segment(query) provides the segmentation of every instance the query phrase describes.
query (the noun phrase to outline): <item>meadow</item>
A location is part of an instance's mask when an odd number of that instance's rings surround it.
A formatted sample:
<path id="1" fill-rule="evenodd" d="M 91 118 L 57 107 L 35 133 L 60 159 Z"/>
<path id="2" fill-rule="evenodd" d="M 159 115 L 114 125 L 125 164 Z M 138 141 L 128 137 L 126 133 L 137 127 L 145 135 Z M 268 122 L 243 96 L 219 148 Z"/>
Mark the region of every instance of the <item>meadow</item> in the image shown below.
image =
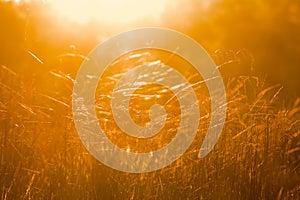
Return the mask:
<path id="1" fill-rule="evenodd" d="M 72 114 L 72 92 L 76 71 L 82 62 L 93 43 L 68 47 L 62 48 L 48 37 L 37 45 L 46 52 L 40 56 L 27 49 L 21 51 L 15 44 L 9 44 L 2 38 L 0 71 L 0 199 L 7 199 L 279 199 L 300 199 L 300 98 L 290 98 L 289 103 L 281 96 L 284 88 L 282 83 L 274 84 L 265 78 L 264 74 L 258 74 L 251 72 L 258 66 L 254 61 L 257 57 L 248 51 L 216 51 L 210 52 L 223 77 L 227 95 L 227 120 L 220 138 L 213 151 L 206 157 L 199 159 L 198 152 L 209 122 L 210 100 L 205 87 L 200 84 L 199 88 L 201 99 L 201 121 L 196 138 L 185 154 L 169 166 L 154 172 L 139 174 L 124 173 L 110 168 L 96 160 L 84 147 L 76 131 Z M 25 34 L 21 38 L 28 38 L 26 44 L 31 45 L 33 39 Z M 107 72 L 108 79 L 115 79 Z M 98 122 L 103 124 L 100 113 Z M 34 32 L 34 27 L 30 27 L 28 31 Z M 109 128 L 112 133 L 119 131 Z M 137 118 L 141 117 L 137 113 L 133 113 Z M 12 32 L 19 30 L 15 27 Z M 76 51 L 83 52 L 78 55 Z"/>
<path id="2" fill-rule="evenodd" d="M 83 146 L 76 131 L 72 120 L 71 101 L 72 79 L 62 73 L 52 71 L 48 73 L 47 81 L 52 81 L 47 89 L 33 78 L 22 77 L 4 66 L 1 66 L 1 191 L 1 199 L 155 199 L 298 199 L 300 187 L 299 162 L 300 139 L 299 118 L 300 100 L 296 101 L 293 108 L 282 108 L 280 102 L 276 97 L 281 87 L 277 85 L 265 88 L 263 82 L 257 77 L 250 76 L 230 77 L 226 82 L 228 105 L 227 121 L 223 132 L 213 152 L 203 159 L 197 158 L 198 148 L 206 129 L 199 129 L 198 138 L 191 147 L 181 158 L 171 165 L 161 170 L 144 174 L 130 174 L 116 171 L 105 166 L 92 157 Z M 208 116 L 202 116 L 202 124 L 208 123 Z"/>

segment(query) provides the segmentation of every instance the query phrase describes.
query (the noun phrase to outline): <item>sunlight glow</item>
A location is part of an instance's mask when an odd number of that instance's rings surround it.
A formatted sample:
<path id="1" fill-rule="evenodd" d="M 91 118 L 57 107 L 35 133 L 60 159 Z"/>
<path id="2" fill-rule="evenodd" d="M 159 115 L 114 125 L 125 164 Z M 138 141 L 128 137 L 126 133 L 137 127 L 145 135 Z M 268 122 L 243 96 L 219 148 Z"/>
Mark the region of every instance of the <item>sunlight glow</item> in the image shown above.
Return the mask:
<path id="1" fill-rule="evenodd" d="M 51 4 L 53 8 L 63 15 L 76 22 L 81 23 L 85 23 L 91 20 L 96 20 L 101 22 L 112 23 L 128 23 L 147 18 L 151 18 L 153 20 L 159 20 L 160 16 L 163 12 L 166 6 L 167 2 L 170 2 L 170 0 L 112 0 L 79 0 L 75 1 L 71 0 L 48 0 L 47 2 Z"/>

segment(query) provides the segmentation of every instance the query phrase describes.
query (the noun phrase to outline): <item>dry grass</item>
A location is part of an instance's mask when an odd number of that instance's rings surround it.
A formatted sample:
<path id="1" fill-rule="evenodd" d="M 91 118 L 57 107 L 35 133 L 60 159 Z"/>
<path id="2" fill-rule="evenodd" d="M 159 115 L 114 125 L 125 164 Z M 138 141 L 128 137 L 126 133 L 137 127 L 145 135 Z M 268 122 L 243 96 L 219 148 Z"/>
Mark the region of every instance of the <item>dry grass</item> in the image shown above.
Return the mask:
<path id="1" fill-rule="evenodd" d="M 205 129 L 200 128 L 196 141 L 192 145 L 188 152 L 173 164 L 161 170 L 144 174 L 130 174 L 117 171 L 104 166 L 91 156 L 83 146 L 76 132 L 72 119 L 71 106 L 72 78 L 59 71 L 51 71 L 38 76 L 44 78 L 25 77 L 12 71 L 9 67 L 0 66 L 0 92 L 1 96 L 0 107 L 0 148 L 0 199 L 300 199 L 300 122 L 299 118 L 300 100 L 296 101 L 294 106 L 288 109 L 284 108 L 277 96 L 281 89 L 279 85 L 266 87 L 264 82 L 255 76 L 246 76 L 230 77 L 225 80 L 228 99 L 228 107 L 227 122 L 224 130 L 214 150 L 204 159 L 197 159 L 198 152 Z M 209 114 L 201 117 L 205 128 Z M 202 101 L 207 104 L 208 99 Z"/>

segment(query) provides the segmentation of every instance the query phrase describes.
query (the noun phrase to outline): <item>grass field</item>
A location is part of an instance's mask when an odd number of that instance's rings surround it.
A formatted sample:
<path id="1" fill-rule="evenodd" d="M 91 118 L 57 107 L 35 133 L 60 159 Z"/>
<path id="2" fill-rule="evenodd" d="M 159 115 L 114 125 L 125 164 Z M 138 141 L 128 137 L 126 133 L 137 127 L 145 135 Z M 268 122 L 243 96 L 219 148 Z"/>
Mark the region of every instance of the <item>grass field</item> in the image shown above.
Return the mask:
<path id="1" fill-rule="evenodd" d="M 249 76 L 231 77 L 226 80 L 226 86 L 228 102 L 228 113 L 225 128 L 214 150 L 204 159 L 197 158 L 198 149 L 202 139 L 208 119 L 207 115 L 202 117 L 202 121 L 197 138 L 190 149 L 181 158 L 171 165 L 161 170 L 144 174 L 130 174 L 116 171 L 105 166 L 93 158 L 83 146 L 77 134 L 72 120 L 71 101 L 72 80 L 62 73 L 52 71 L 45 74 L 44 80 L 52 84 L 44 84 L 36 79 L 22 76 L 12 71 L 5 66 L 1 66 L 1 166 L 0 171 L 1 199 L 143 199 L 299 199 L 300 189 L 300 164 L 299 160 L 300 142 L 299 100 L 289 109 L 282 107 L 280 101 L 276 98 L 281 87 L 277 85 L 265 88 L 264 83 L 257 77 Z"/>
<path id="2" fill-rule="evenodd" d="M 278 199 L 300 199 L 300 98 L 289 99 L 290 104 L 282 95 L 284 84 L 274 84 L 265 79 L 265 73 L 256 74 L 249 68 L 256 68 L 254 61 L 266 56 L 272 66 L 282 54 L 262 54 L 263 50 L 254 55 L 247 51 L 216 51 L 211 54 L 222 74 L 227 94 L 227 119 L 221 136 L 212 152 L 202 159 L 198 159 L 198 153 L 209 123 L 210 115 L 210 101 L 207 89 L 203 84 L 197 84 L 196 89 L 200 105 L 201 118 L 197 136 L 185 154 L 172 164 L 160 170 L 148 173 L 138 174 L 125 173 L 109 168 L 94 158 L 84 147 L 76 131 L 72 114 L 72 92 L 76 71 L 95 42 L 82 39 L 81 34 L 69 36 L 49 31 L 55 27 L 47 21 L 48 29 L 43 24 L 42 11 L 31 12 L 23 20 L 13 18 L 7 22 L 5 16 L 15 12 L 12 6 L 1 2 L 0 24 L 5 27 L 1 33 L 0 82 L 0 199 L 153 199 Z M 166 140 L 163 133 L 158 136 L 156 142 L 150 141 L 140 144 L 133 140 L 120 138 L 120 131 L 114 123 L 111 114 L 107 114 L 103 111 L 110 111 L 109 107 L 105 107 L 111 99 L 109 95 L 103 97 L 102 93 L 110 92 L 116 82 L 115 70 L 121 70 L 118 66 L 107 71 L 104 78 L 99 83 L 95 102 L 103 109 L 96 107 L 100 125 L 109 132 L 109 138 L 122 148 L 127 148 L 128 144 L 132 145 L 131 151 L 142 152 L 161 147 L 167 143 L 175 134 L 173 130 L 179 110 L 175 101 L 166 110 L 175 113 L 167 125 L 166 132 L 171 132 Z M 147 112 L 132 110 L 133 119 L 142 125 L 149 121 Z M 193 83 L 201 83 L 201 77 L 194 77 L 195 70 L 191 67 L 186 70 L 177 67 Z M 142 107 L 138 100 L 133 100 L 131 105 L 138 109 Z M 136 91 L 137 96 L 152 88 L 146 87 Z M 220 39 L 209 48 L 210 50 L 224 43 Z M 79 43 L 78 47 L 72 46 L 68 49 L 65 43 Z M 170 62 L 175 64 L 181 62 L 174 56 Z M 21 12 L 28 7 L 22 6 L 16 11 Z M 64 31 L 71 25 L 64 23 Z M 292 49 L 293 42 L 289 42 L 288 49 Z M 169 90 L 167 98 L 171 98 L 172 94 Z M 291 64 L 296 59 L 291 55 Z M 89 36 L 94 34 L 81 31 Z M 196 27 L 193 34 L 198 32 Z M 40 13 L 36 17 L 33 13 Z M 265 35 L 263 31 L 258 35 Z M 33 52 L 40 52 L 39 56 Z M 232 38 L 238 41 L 239 37 Z M 262 45 L 268 45 L 267 41 Z"/>

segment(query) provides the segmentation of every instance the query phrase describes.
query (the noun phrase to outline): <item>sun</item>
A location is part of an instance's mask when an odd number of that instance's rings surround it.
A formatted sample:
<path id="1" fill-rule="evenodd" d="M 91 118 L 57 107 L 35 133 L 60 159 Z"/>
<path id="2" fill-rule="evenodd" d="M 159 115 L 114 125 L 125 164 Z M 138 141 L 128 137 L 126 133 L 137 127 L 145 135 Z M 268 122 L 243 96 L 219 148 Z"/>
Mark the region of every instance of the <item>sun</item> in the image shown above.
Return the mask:
<path id="1" fill-rule="evenodd" d="M 91 20 L 96 20 L 100 22 L 107 23 L 130 23 L 138 20 L 142 20 L 146 18 L 153 20 L 158 20 L 166 7 L 167 3 L 172 0 L 75 0 L 48 0 L 47 2 L 58 12 L 71 20 L 75 21 L 79 23 L 85 23 Z"/>

